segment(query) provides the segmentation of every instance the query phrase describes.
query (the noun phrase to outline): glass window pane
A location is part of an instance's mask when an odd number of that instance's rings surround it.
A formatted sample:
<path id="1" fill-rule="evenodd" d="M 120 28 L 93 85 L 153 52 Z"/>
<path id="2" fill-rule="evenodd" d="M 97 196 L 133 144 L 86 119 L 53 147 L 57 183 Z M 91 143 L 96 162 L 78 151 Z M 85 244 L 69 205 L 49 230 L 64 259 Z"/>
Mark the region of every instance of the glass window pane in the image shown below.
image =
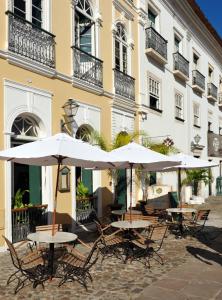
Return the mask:
<path id="1" fill-rule="evenodd" d="M 20 17 L 25 19 L 26 4 L 24 0 L 14 0 L 14 11 L 15 15 L 19 16 Z"/>

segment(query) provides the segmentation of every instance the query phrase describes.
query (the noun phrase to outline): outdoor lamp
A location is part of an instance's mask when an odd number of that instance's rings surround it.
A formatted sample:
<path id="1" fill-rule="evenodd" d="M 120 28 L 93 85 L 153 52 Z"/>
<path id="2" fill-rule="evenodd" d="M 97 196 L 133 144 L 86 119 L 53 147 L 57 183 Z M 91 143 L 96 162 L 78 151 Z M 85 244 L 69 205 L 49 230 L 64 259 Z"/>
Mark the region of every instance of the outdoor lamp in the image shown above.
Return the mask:
<path id="1" fill-rule="evenodd" d="M 200 134 L 199 136 L 198 134 L 194 136 L 194 140 L 196 144 L 200 144 L 199 143 L 201 139 Z"/>
<path id="2" fill-rule="evenodd" d="M 76 115 L 79 107 L 79 105 L 74 99 L 70 98 L 67 101 L 62 107 L 64 110 L 66 116 L 70 119 Z"/>

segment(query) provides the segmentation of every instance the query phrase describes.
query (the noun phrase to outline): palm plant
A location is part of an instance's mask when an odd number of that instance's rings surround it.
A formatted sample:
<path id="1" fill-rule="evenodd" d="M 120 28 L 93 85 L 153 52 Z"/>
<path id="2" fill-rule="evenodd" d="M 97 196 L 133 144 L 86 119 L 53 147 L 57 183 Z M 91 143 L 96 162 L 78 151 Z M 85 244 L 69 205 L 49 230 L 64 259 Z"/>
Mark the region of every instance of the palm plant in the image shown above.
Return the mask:
<path id="1" fill-rule="evenodd" d="M 212 181 L 212 177 L 211 172 L 210 172 L 206 169 L 196 169 L 192 170 L 186 170 L 186 178 L 182 181 L 182 185 L 192 185 L 193 187 L 193 192 L 196 197 L 199 193 L 200 187 L 200 183 L 203 182 L 204 182 L 205 185 L 210 183 Z"/>

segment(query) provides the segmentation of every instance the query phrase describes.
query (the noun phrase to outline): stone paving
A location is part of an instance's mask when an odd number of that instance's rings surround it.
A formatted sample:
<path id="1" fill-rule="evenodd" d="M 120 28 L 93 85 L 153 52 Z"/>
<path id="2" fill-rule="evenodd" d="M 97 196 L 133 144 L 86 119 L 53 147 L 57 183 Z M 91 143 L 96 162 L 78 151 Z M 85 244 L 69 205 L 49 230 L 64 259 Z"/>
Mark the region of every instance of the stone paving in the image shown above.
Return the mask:
<path id="1" fill-rule="evenodd" d="M 165 263 L 163 266 L 151 260 L 151 268 L 146 270 L 141 263 L 136 262 L 124 264 L 114 258 L 105 260 L 102 265 L 98 262 L 92 269 L 93 283 L 89 283 L 87 291 L 76 282 L 68 283 L 59 288 L 58 282 L 55 278 L 50 282 L 45 284 L 45 290 L 39 285 L 35 290 L 29 285 L 25 287 L 15 296 L 13 292 L 13 285 L 6 286 L 7 279 L 13 270 L 10 257 L 8 253 L 0 253 L 0 299 L 40 299 L 42 300 L 47 299 L 64 300 L 68 299 L 107 300 L 111 299 L 122 300 L 140 299 L 141 300 L 149 299 L 153 300 L 155 299 L 202 300 L 222 300 L 222 225 L 222 201 L 206 205 L 212 209 L 209 219 L 207 229 L 212 240 L 210 244 L 196 239 L 188 237 L 185 239 L 175 239 L 174 235 L 169 235 L 164 242 L 162 253 Z"/>

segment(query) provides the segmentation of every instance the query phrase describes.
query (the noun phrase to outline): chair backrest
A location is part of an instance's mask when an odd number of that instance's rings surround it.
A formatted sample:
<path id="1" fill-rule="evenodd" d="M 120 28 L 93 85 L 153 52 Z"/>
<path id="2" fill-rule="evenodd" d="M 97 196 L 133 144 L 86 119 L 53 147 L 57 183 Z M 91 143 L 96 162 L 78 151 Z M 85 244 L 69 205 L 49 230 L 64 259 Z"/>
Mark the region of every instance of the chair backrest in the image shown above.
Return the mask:
<path id="1" fill-rule="evenodd" d="M 150 216 L 148 215 L 144 216 L 145 215 L 141 216 L 141 219 L 144 220 L 149 221 L 151 224 L 152 225 L 158 224 L 159 223 L 158 218 L 159 220 L 158 216 Z"/>
<path id="2" fill-rule="evenodd" d="M 142 218 L 142 213 L 140 214 L 133 214 L 133 212 L 132 210 L 131 216 L 130 218 L 130 213 L 128 212 L 124 214 L 124 220 L 130 220 L 131 217 L 131 220 L 141 220 Z"/>
<path id="3" fill-rule="evenodd" d="M 46 225 L 36 226 L 35 228 L 36 232 L 42 231 L 51 232 L 52 230 L 53 225 L 51 223 L 50 225 Z M 55 224 L 54 226 L 54 230 L 55 234 L 56 232 L 61 231 L 62 227 L 61 228 L 60 224 Z"/>
<path id="4" fill-rule="evenodd" d="M 2 236 L 6 243 L 10 252 L 10 254 L 12 261 L 13 265 L 18 269 L 21 269 L 21 263 L 16 251 L 12 243 L 4 236 Z"/>
<path id="5" fill-rule="evenodd" d="M 205 225 L 205 223 L 208 219 L 208 218 L 210 211 L 209 209 L 201 209 L 203 210 L 198 210 L 197 214 L 196 215 L 196 221 L 203 221 L 204 223 Z"/>
<path id="6" fill-rule="evenodd" d="M 148 215 L 150 215 L 154 214 L 154 208 L 147 205 L 145 205 L 145 210 Z"/>
<path id="7" fill-rule="evenodd" d="M 168 225 L 152 225 L 154 226 L 150 226 L 150 235 L 149 239 L 154 242 L 157 246 L 157 251 L 162 247 L 163 241 L 166 235 L 168 229 Z"/>
<path id="8" fill-rule="evenodd" d="M 96 220 L 94 220 L 95 223 L 99 234 L 102 235 L 103 235 L 103 232 L 101 223 L 100 223 Z"/>
<path id="9" fill-rule="evenodd" d="M 96 262 L 98 258 L 98 253 L 100 252 L 97 252 L 97 254 L 94 260 L 92 262 L 91 260 L 93 255 L 97 248 L 97 246 L 101 239 L 101 237 L 99 237 L 94 243 L 91 250 L 88 255 L 84 264 L 85 268 L 88 264 L 88 268 L 89 268 Z"/>

